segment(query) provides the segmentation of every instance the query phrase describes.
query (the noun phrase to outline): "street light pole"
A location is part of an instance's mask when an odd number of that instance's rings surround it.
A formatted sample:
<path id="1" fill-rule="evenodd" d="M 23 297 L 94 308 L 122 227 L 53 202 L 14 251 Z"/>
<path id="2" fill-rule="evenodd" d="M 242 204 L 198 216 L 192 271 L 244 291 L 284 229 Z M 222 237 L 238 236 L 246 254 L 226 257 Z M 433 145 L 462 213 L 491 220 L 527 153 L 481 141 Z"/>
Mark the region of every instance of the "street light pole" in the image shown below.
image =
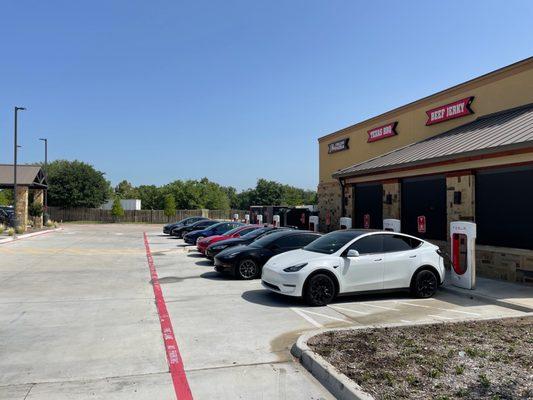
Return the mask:
<path id="1" fill-rule="evenodd" d="M 47 179 L 47 164 L 48 158 L 47 154 L 48 154 L 47 146 L 47 142 L 48 142 L 47 138 L 41 138 L 38 140 L 43 141 L 44 141 L 45 147 L 45 152 L 44 167 L 44 171 L 46 179 Z M 45 189 L 44 202 L 44 209 L 46 213 L 47 211 L 47 189 Z"/>
<path id="2" fill-rule="evenodd" d="M 17 133 L 18 125 L 18 111 L 27 110 L 23 107 L 19 107 L 15 106 L 14 109 L 14 194 L 13 192 L 14 198 L 14 225 L 15 231 L 18 225 L 17 210 L 17 170 L 18 136 L 18 131 Z"/>

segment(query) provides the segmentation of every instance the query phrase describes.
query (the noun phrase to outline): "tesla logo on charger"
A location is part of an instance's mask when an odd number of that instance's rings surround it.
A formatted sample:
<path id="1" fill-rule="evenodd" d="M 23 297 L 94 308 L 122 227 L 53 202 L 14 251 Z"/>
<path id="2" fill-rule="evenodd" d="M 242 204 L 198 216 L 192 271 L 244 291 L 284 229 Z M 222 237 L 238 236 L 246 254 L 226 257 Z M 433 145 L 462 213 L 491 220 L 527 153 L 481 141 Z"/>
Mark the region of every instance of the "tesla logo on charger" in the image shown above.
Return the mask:
<path id="1" fill-rule="evenodd" d="M 365 229 L 369 229 L 370 227 L 370 214 L 364 214 L 363 219 L 363 224 Z"/>
<path id="2" fill-rule="evenodd" d="M 426 126 L 427 126 L 468 115 L 475 113 L 470 107 L 473 100 L 475 96 L 471 96 L 445 105 L 443 105 L 426 111 L 428 118 L 426 122 Z"/>
<path id="3" fill-rule="evenodd" d="M 390 123 L 367 131 L 368 135 L 367 143 L 373 142 L 397 135 L 396 129 L 398 122 L 396 121 L 391 123 Z"/>
<path id="4" fill-rule="evenodd" d="M 418 216 L 417 219 L 417 223 L 418 233 L 425 233 L 426 231 L 426 217 L 424 216 Z"/>

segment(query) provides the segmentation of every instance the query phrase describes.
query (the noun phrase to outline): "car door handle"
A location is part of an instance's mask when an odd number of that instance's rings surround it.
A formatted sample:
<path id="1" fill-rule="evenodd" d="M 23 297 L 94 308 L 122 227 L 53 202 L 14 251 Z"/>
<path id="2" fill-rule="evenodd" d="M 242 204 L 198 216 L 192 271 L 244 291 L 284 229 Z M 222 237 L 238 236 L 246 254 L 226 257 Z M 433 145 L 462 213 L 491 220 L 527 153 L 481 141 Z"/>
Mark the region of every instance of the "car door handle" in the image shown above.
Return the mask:
<path id="1" fill-rule="evenodd" d="M 409 256 L 409 258 L 414 258 L 418 257 L 415 255 L 411 255 L 413 256 Z"/>
<path id="2" fill-rule="evenodd" d="M 380 259 L 374 259 L 375 262 L 382 261 L 382 258 L 378 258 Z"/>

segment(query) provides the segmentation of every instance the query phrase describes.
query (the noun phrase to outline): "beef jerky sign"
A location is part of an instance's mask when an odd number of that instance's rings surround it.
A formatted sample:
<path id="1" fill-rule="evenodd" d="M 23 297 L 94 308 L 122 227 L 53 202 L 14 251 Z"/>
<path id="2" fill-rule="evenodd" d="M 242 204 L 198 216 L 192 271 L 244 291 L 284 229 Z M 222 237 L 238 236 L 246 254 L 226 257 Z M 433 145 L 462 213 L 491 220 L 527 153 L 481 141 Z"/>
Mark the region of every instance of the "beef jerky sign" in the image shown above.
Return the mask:
<path id="1" fill-rule="evenodd" d="M 469 115 L 474 113 L 470 107 L 474 97 L 472 96 L 454 102 L 431 109 L 426 112 L 428 118 L 426 122 L 426 126 L 432 125 L 449 120 Z"/>
<path id="2" fill-rule="evenodd" d="M 334 153 L 348 149 L 348 142 L 349 138 L 346 138 L 341 140 L 331 143 L 328 144 L 328 152 L 329 154 Z"/>

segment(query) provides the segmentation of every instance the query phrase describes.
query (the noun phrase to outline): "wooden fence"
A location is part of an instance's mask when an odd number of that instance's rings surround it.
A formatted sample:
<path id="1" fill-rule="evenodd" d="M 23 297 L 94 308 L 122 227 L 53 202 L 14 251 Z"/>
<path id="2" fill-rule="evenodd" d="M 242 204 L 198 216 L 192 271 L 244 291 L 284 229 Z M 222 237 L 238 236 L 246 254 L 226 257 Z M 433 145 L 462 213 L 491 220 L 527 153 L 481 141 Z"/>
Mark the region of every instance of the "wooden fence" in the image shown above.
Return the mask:
<path id="1" fill-rule="evenodd" d="M 125 210 L 123 217 L 116 218 L 112 216 L 111 210 L 104 210 L 92 208 L 68 208 L 64 209 L 56 207 L 48 207 L 48 213 L 52 220 L 65 222 L 76 221 L 81 221 L 102 222 L 107 223 L 116 222 L 120 223 L 124 222 L 129 223 L 166 223 L 178 221 L 185 218 L 195 216 L 202 216 L 214 219 L 227 220 L 232 219 L 234 214 L 239 214 L 239 219 L 244 219 L 244 215 L 249 211 L 241 210 L 208 210 L 204 209 L 192 210 L 176 210 L 175 216 L 167 217 L 162 210 Z"/>

